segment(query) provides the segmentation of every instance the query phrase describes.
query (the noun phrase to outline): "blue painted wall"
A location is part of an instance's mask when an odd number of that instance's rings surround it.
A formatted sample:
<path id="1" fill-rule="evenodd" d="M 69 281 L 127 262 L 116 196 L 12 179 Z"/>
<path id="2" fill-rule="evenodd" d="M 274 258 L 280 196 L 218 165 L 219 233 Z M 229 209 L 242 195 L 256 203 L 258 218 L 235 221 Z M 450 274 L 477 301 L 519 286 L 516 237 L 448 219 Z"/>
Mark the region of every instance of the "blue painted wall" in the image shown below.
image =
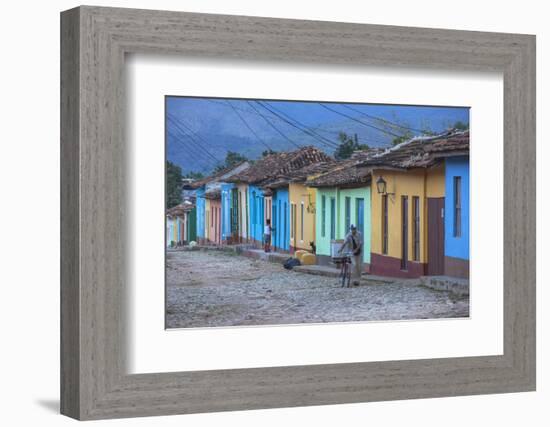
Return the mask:
<path id="1" fill-rule="evenodd" d="M 196 190 L 196 198 L 197 220 L 197 238 L 201 239 L 205 239 L 205 197 L 204 199 L 205 191 L 205 187 L 202 187 Z"/>
<path id="2" fill-rule="evenodd" d="M 253 185 L 249 185 L 248 193 L 249 195 L 249 205 L 248 209 L 250 232 L 249 234 L 251 238 L 259 242 L 263 242 L 264 218 L 264 198 L 263 191 L 258 187 Z"/>
<path id="3" fill-rule="evenodd" d="M 470 210 L 469 201 L 469 156 L 459 157 L 446 159 L 445 172 L 445 255 L 446 256 L 469 260 L 469 216 Z M 454 221 L 455 217 L 454 200 L 454 177 L 461 177 L 461 237 L 454 237 Z"/>
<path id="4" fill-rule="evenodd" d="M 272 232 L 272 244 L 276 249 L 289 251 L 290 239 L 290 214 L 289 193 L 288 189 L 281 188 L 274 191 L 272 199 L 272 226 L 274 229 Z"/>
<path id="5" fill-rule="evenodd" d="M 229 183 L 227 184 L 221 184 L 221 227 L 222 241 L 227 239 L 231 237 L 231 206 L 232 190 L 236 185 Z"/>

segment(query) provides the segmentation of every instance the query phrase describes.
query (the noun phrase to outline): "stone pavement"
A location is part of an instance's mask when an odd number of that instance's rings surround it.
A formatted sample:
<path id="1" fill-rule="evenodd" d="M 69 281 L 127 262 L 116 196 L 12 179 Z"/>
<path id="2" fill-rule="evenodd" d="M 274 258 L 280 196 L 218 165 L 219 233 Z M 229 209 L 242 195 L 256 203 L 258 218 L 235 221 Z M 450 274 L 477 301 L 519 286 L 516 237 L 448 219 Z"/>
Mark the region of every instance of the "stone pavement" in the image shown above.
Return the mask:
<path id="1" fill-rule="evenodd" d="M 280 264 L 241 256 L 231 251 L 195 251 L 171 251 L 167 253 L 167 267 L 166 308 L 168 328 L 289 324 L 311 323 L 447 318 L 469 316 L 469 298 L 442 291 L 433 290 L 420 285 L 420 281 L 398 280 L 390 283 L 371 280 L 365 275 L 359 287 L 341 288 L 336 278 L 285 270 Z"/>

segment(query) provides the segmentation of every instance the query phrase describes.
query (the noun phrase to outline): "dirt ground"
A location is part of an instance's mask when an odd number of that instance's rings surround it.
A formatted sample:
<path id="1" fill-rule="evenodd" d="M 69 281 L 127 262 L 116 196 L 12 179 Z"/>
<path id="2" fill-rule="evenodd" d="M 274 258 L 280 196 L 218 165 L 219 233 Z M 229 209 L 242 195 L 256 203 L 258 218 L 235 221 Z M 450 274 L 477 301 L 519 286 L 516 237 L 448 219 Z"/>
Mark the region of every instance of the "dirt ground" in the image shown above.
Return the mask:
<path id="1" fill-rule="evenodd" d="M 208 327 L 227 326 L 334 322 L 465 317 L 469 316 L 469 297 L 455 297 L 448 292 L 436 291 L 420 286 L 418 281 L 407 280 L 385 283 L 368 280 L 366 275 L 359 286 L 348 288 L 341 288 L 336 278 L 325 277 L 284 270 L 282 265 L 248 258 L 220 251 L 180 251 L 167 253 L 167 270 L 166 307 L 168 328 Z"/>

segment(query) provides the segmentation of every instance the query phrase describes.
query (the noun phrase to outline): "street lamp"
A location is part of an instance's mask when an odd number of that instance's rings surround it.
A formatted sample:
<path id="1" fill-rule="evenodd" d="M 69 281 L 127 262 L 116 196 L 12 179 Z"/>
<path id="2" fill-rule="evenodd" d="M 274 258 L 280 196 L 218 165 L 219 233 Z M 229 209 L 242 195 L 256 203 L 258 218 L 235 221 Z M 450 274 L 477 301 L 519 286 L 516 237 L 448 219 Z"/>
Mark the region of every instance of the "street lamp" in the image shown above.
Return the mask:
<path id="1" fill-rule="evenodd" d="M 378 194 L 387 194 L 386 191 L 386 182 L 383 178 L 382 176 L 379 176 L 376 182 L 376 183 Z"/>
<path id="2" fill-rule="evenodd" d="M 378 194 L 385 195 L 392 195 L 392 196 L 396 193 L 391 193 L 387 191 L 387 184 L 385 180 L 384 180 L 382 176 L 379 176 L 376 182 L 377 190 Z"/>

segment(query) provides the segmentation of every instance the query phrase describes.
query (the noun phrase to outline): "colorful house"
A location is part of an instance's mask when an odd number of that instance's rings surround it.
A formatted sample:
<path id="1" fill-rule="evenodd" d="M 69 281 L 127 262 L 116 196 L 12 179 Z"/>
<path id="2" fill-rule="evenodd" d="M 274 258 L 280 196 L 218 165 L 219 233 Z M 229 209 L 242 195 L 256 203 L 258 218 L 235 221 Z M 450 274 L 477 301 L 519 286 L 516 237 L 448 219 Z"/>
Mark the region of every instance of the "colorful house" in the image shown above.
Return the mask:
<path id="1" fill-rule="evenodd" d="M 324 265 L 329 264 L 331 260 L 331 245 L 333 241 L 343 240 L 349 231 L 351 224 L 355 225 L 362 234 L 364 247 L 363 254 L 364 269 L 368 272 L 371 260 L 371 172 L 369 168 L 359 167 L 360 162 L 373 155 L 376 151 L 367 150 L 355 154 L 353 158 L 336 163 L 329 171 L 307 180 L 306 185 L 315 188 L 315 235 L 317 259 L 318 263 Z"/>
<path id="2" fill-rule="evenodd" d="M 207 237 L 206 230 L 206 200 L 204 196 L 205 194 L 205 186 L 203 185 L 195 189 L 197 190 L 195 191 L 196 199 L 196 226 L 197 240 L 199 244 L 205 243 Z"/>
<path id="3" fill-rule="evenodd" d="M 237 174 L 241 173 L 250 167 L 249 161 L 243 161 L 226 168 L 210 176 L 187 185 L 186 188 L 194 190 L 196 199 L 197 214 L 197 238 L 200 244 L 212 243 L 221 244 L 222 240 L 222 199 L 221 191 L 222 185 L 226 184 L 228 179 Z"/>
<path id="4" fill-rule="evenodd" d="M 444 246 L 445 250 L 444 267 L 445 275 L 464 278 L 469 278 L 469 236 L 470 232 L 469 221 L 469 156 L 457 156 L 445 158 L 445 190 L 446 194 L 445 205 L 445 239 Z"/>
<path id="5" fill-rule="evenodd" d="M 204 228 L 205 234 L 204 239 L 200 243 L 204 245 L 211 243 L 212 228 L 213 228 L 211 213 L 210 204 L 210 199 L 203 195 L 204 199 Z"/>
<path id="6" fill-rule="evenodd" d="M 264 217 L 271 218 L 272 232 L 272 245 L 277 251 L 288 252 L 293 252 L 298 249 L 312 251 L 315 243 L 315 206 L 314 190 L 306 187 L 305 183 L 308 176 L 320 173 L 326 170 L 328 165 L 332 164 L 334 160 L 323 152 L 315 147 L 308 146 L 289 153 L 280 153 L 279 158 L 283 166 L 268 180 L 262 183 L 266 200 Z"/>
<path id="7" fill-rule="evenodd" d="M 166 217 L 166 247 L 172 247 L 181 246 L 188 243 L 191 235 L 196 237 L 195 228 L 195 222 L 190 215 L 195 212 L 196 212 L 195 207 L 191 202 L 188 201 L 171 208 L 167 210 Z"/>
<path id="8" fill-rule="evenodd" d="M 398 277 L 418 277 L 424 275 L 445 275 L 445 261 L 446 237 L 445 228 L 448 196 L 447 187 L 446 159 L 458 156 L 468 156 L 469 144 L 469 132 L 455 132 L 428 138 L 416 138 L 398 145 L 360 164 L 365 167 L 371 168 L 373 189 L 371 205 L 372 209 L 371 222 L 372 229 L 371 258 L 370 273 Z M 458 253 L 450 249 L 450 253 Z"/>
<path id="9" fill-rule="evenodd" d="M 250 237 L 249 232 L 249 218 L 248 214 L 249 210 L 249 206 L 248 185 L 242 183 L 240 184 L 236 184 L 237 194 L 236 193 L 237 201 L 237 210 L 238 214 L 237 221 L 237 225 L 238 229 L 237 234 L 239 243 L 245 243 L 249 242 Z"/>
<path id="10" fill-rule="evenodd" d="M 289 231 L 290 218 L 289 215 L 289 195 L 288 188 L 283 187 L 270 189 L 271 206 L 272 246 L 276 251 L 284 252 L 288 252 L 290 248 Z"/>
<path id="11" fill-rule="evenodd" d="M 268 194 L 267 202 L 265 196 L 265 192 L 262 184 L 271 178 L 278 171 L 284 166 L 284 162 L 288 153 L 273 153 L 265 156 L 255 162 L 246 170 L 239 174 L 234 175 L 228 181 L 236 185 L 238 192 L 238 203 L 237 207 L 239 214 L 237 221 L 239 225 L 239 235 L 242 241 L 253 243 L 259 246 L 263 243 L 263 235 L 266 218 L 271 218 L 272 212 L 266 213 L 266 202 L 270 208 L 273 204 L 273 198 Z"/>
<path id="12" fill-rule="evenodd" d="M 207 243 L 221 245 L 222 241 L 221 232 L 221 192 L 218 188 L 205 192 L 206 206 Z"/>
<path id="13" fill-rule="evenodd" d="M 290 248 L 291 252 L 298 250 L 305 250 L 314 252 L 316 238 L 315 235 L 315 189 L 308 187 L 302 182 L 289 182 L 289 194 L 291 227 L 290 234 Z"/>
<path id="14" fill-rule="evenodd" d="M 222 243 L 231 244 L 240 242 L 239 235 L 239 195 L 237 186 L 232 183 L 223 183 L 221 186 L 221 205 L 222 209 L 221 228 L 221 237 Z"/>
<path id="15" fill-rule="evenodd" d="M 192 209 L 185 214 L 186 234 L 186 241 L 190 243 L 191 242 L 197 242 L 197 210 L 195 205 L 193 205 Z"/>
<path id="16" fill-rule="evenodd" d="M 265 223 L 264 220 L 264 194 L 262 189 L 255 185 L 248 185 L 249 197 L 249 239 L 254 243 L 261 244 L 263 239 L 263 231 Z"/>
<path id="17" fill-rule="evenodd" d="M 272 244 L 278 251 L 289 251 L 293 253 L 297 250 L 303 250 L 314 252 L 316 237 L 315 232 L 316 224 L 315 219 L 316 193 L 315 189 L 307 186 L 306 182 L 309 177 L 315 176 L 328 170 L 334 163 L 333 159 L 318 150 L 314 151 L 309 150 L 300 155 L 307 154 L 305 165 L 282 173 L 272 181 L 265 184 L 273 194 L 272 222 L 274 227 L 272 239 Z"/>

